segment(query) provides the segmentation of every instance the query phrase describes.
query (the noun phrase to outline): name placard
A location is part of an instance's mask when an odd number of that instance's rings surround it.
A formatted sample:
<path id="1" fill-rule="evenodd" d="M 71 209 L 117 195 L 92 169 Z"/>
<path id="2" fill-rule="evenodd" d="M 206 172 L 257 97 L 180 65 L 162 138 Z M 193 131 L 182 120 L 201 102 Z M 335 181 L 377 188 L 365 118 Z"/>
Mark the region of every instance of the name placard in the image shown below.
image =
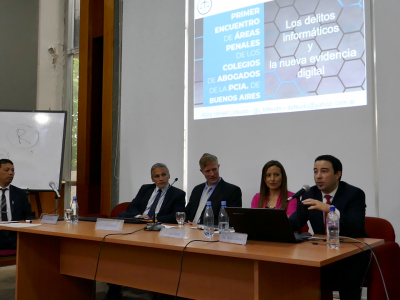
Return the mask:
<path id="1" fill-rule="evenodd" d="M 98 218 L 96 222 L 95 230 L 102 230 L 117 231 L 121 231 L 125 220 L 113 219 Z"/>
<path id="2" fill-rule="evenodd" d="M 219 241 L 222 242 L 232 243 L 235 244 L 246 245 L 248 236 L 247 234 L 232 232 L 220 232 L 220 237 Z"/>
<path id="3" fill-rule="evenodd" d="M 160 231 L 159 236 L 175 238 L 180 239 L 184 239 L 186 234 L 186 230 L 171 228 L 164 228 Z"/>
<path id="4" fill-rule="evenodd" d="M 40 218 L 40 223 L 47 224 L 53 224 L 53 225 L 57 224 L 58 219 L 59 215 L 57 214 L 42 214 Z"/>

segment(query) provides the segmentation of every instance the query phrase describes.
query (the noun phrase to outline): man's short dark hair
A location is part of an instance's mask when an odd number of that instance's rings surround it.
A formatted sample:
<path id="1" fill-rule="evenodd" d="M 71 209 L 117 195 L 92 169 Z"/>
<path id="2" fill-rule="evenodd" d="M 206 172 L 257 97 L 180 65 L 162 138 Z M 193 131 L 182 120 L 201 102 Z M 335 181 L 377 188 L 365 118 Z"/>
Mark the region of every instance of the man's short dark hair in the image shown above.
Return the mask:
<path id="1" fill-rule="evenodd" d="M 318 156 L 315 160 L 315 162 L 323 160 L 328 161 L 332 164 L 332 167 L 335 175 L 339 170 L 342 174 L 342 164 L 339 159 L 331 155 L 320 155 L 322 156 Z M 341 180 L 341 176 L 340 175 L 339 181 Z"/>
<path id="2" fill-rule="evenodd" d="M 0 169 L 3 163 L 4 164 L 9 164 L 14 165 L 12 161 L 8 159 L 0 159 Z"/>

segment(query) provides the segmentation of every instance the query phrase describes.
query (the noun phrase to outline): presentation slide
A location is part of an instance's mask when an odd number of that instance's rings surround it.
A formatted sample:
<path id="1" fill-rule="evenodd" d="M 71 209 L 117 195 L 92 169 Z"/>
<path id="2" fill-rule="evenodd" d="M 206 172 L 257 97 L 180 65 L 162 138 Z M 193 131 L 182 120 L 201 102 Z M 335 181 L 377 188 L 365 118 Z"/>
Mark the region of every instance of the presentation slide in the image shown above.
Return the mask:
<path id="1" fill-rule="evenodd" d="M 249 0 L 234 1 L 218 0 L 195 0 L 194 105 L 194 120 L 204 119 L 302 111 L 360 106 L 367 104 L 366 85 L 366 64 L 364 22 L 364 2 L 360 0 L 277 0 L 273 1 Z"/>

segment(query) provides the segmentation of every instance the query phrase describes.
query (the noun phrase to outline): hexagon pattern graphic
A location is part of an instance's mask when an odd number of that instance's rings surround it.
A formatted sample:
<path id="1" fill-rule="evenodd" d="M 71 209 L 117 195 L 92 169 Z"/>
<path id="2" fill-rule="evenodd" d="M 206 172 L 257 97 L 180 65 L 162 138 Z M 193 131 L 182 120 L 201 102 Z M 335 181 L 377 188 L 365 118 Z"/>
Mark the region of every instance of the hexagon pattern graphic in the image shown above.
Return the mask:
<path id="1" fill-rule="evenodd" d="M 312 0 L 278 1 L 264 3 L 265 13 L 265 28 L 276 28 L 276 30 L 269 30 L 271 36 L 265 46 L 265 82 L 266 100 L 279 99 L 303 96 L 309 96 L 358 91 L 365 89 L 365 54 L 363 0 Z M 306 32 L 310 32 L 314 30 L 326 30 L 327 34 L 302 34 Z M 334 14 L 334 19 L 325 20 L 323 16 Z M 291 26 L 293 21 L 301 21 L 301 26 Z M 270 62 L 276 62 L 276 69 L 270 69 Z M 279 35 L 275 43 L 271 45 L 270 41 L 276 39 L 277 32 Z M 295 65 L 289 63 L 296 59 Z M 265 35 L 266 39 L 268 34 L 266 29 Z M 319 75 L 318 70 L 324 71 Z"/>
<path id="2" fill-rule="evenodd" d="M 264 60 L 265 100 L 270 100 L 348 92 L 361 91 L 366 89 L 365 70 L 366 61 L 364 33 L 364 25 L 363 0 L 277 0 L 264 3 Z M 195 106 L 202 105 L 203 88 L 203 19 L 196 20 L 195 29 Z M 297 22 L 301 22 L 300 27 Z"/>

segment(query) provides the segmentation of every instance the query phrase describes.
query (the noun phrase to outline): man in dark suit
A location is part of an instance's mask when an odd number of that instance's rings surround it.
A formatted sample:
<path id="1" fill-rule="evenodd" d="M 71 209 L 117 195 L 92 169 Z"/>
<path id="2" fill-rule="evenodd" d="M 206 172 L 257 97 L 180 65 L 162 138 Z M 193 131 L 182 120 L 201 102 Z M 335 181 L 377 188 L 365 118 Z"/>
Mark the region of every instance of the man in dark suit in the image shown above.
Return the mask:
<path id="1" fill-rule="evenodd" d="M 196 186 L 193 190 L 185 210 L 186 214 L 186 220 L 196 224 L 198 223 L 202 223 L 202 219 L 207 201 L 211 201 L 214 215 L 214 223 L 218 225 L 218 215 L 221 205 L 221 201 L 226 201 L 227 207 L 242 207 L 242 194 L 240 188 L 224 181 L 219 175 L 219 166 L 217 157 L 211 154 L 204 153 L 199 162 L 201 173 L 205 176 L 206 182 Z"/>
<path id="2" fill-rule="evenodd" d="M 157 221 L 165 223 L 176 223 L 176 212 L 184 211 L 185 207 L 185 192 L 170 185 L 169 182 L 170 176 L 168 168 L 165 164 L 157 163 L 151 167 L 151 178 L 154 184 L 148 184 L 142 185 L 138 193 L 127 208 L 125 212 L 120 213 L 118 217 L 123 217 L 127 218 L 131 217 L 152 218 L 155 213 Z M 155 205 L 158 199 L 157 207 Z"/>
<path id="3" fill-rule="evenodd" d="M 8 159 L 0 159 L 0 185 L 1 189 L 0 194 L 1 199 L 0 202 L 1 212 L 0 217 L 2 222 L 11 221 L 16 221 L 30 219 L 34 219 L 35 216 L 31 209 L 31 206 L 26 195 L 26 192 L 10 184 L 14 177 L 14 166 L 12 161 Z M 17 237 L 17 233 L 15 232 L 4 230 L 0 230 L 0 250 L 9 249 L 16 249 Z"/>
<path id="4" fill-rule="evenodd" d="M 309 220 L 315 234 L 325 234 L 325 213 L 329 212 L 331 205 L 335 206 L 336 212 L 340 218 L 339 235 L 355 238 L 360 237 L 367 237 L 364 226 L 365 224 L 365 210 L 366 208 L 364 192 L 358 188 L 341 181 L 342 171 L 342 164 L 338 159 L 330 155 L 323 155 L 316 158 L 314 166 L 314 178 L 316 185 L 311 187 L 310 191 L 303 194 L 299 217 L 296 211 L 290 216 L 289 220 L 293 228 L 297 229 L 299 220 L 302 228 Z M 361 295 L 360 283 L 365 273 L 368 260 L 368 253 L 364 252 L 339 261 L 333 265 L 322 269 L 322 281 L 331 283 L 339 289 L 340 297 L 341 300 L 351 299 L 350 300 L 360 299 Z"/>

